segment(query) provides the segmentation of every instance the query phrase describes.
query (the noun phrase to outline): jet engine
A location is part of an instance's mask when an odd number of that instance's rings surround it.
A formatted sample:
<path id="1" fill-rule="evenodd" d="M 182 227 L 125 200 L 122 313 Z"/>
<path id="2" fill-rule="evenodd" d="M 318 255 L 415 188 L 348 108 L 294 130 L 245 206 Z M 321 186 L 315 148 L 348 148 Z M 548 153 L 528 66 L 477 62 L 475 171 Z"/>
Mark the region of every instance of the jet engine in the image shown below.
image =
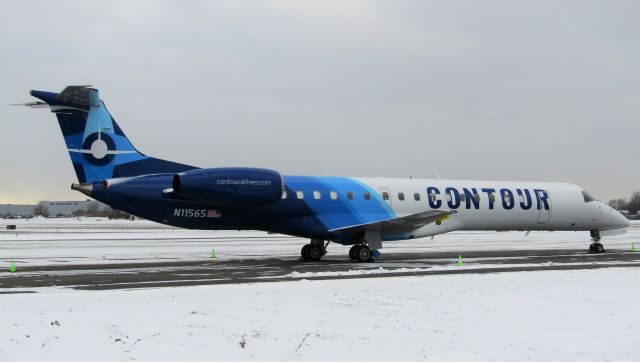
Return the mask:
<path id="1" fill-rule="evenodd" d="M 283 181 L 281 176 L 278 172 L 266 169 L 250 168 L 211 168 L 188 171 L 174 175 L 172 183 L 173 192 L 177 195 L 191 200 L 215 204 L 238 206 L 256 206 L 274 203 L 281 199 L 283 191 Z"/>

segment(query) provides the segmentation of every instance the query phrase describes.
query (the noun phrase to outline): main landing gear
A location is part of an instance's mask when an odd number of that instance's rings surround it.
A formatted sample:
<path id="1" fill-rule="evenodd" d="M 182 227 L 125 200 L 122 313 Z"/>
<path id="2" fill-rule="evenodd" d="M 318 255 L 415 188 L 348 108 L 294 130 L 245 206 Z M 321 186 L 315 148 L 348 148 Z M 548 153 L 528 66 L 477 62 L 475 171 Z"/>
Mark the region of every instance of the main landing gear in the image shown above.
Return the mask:
<path id="1" fill-rule="evenodd" d="M 593 242 L 592 243 L 589 247 L 589 253 L 605 253 L 605 250 L 602 244 L 599 242 L 601 238 L 599 230 L 591 230 L 590 233 Z"/>
<path id="2" fill-rule="evenodd" d="M 312 239 L 310 243 L 303 246 L 301 250 L 301 256 L 303 261 L 318 261 L 327 253 L 326 249 L 329 243 L 319 239 Z M 373 262 L 373 253 L 368 245 L 364 244 L 356 244 L 351 247 L 349 251 L 349 256 L 352 261 L 359 262 Z"/>
<path id="3" fill-rule="evenodd" d="M 301 252 L 302 260 L 307 261 L 316 261 L 320 260 L 322 256 L 323 256 L 327 253 L 326 248 L 328 246 L 329 242 L 325 244 L 323 240 L 317 239 L 312 239 L 310 243 L 303 246 Z"/>
<path id="4" fill-rule="evenodd" d="M 372 253 L 368 245 L 360 244 L 356 244 L 351 247 L 349 251 L 349 256 L 352 261 L 357 261 L 362 262 L 373 261 L 372 257 Z"/>
<path id="5" fill-rule="evenodd" d="M 379 249 L 382 248 L 382 242 L 380 230 L 370 229 L 363 232 L 357 240 L 361 240 L 362 244 L 353 245 L 350 249 L 349 256 L 352 261 L 361 262 L 373 262 L 373 257 L 380 257 Z"/>

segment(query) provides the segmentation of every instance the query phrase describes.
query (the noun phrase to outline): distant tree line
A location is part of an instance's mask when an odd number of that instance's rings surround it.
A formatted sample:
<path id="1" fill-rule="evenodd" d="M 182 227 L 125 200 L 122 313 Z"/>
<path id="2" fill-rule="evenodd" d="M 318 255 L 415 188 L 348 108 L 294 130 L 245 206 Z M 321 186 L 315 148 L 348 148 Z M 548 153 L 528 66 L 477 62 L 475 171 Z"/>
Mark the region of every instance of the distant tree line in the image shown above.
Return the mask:
<path id="1" fill-rule="evenodd" d="M 36 217 L 37 216 L 49 217 L 49 212 L 48 207 L 45 202 L 41 201 L 34 207 L 33 213 Z"/>
<path id="2" fill-rule="evenodd" d="M 630 215 L 636 215 L 640 210 L 640 190 L 633 193 L 628 201 L 622 198 L 617 199 L 613 199 L 608 202 L 608 205 L 617 210 L 627 210 Z"/>
<path id="3" fill-rule="evenodd" d="M 133 216 L 121 210 L 115 209 L 102 209 L 104 210 L 94 209 L 91 204 L 84 210 L 79 210 L 74 212 L 72 216 L 78 216 L 99 217 L 103 217 L 111 219 L 129 219 Z"/>
<path id="4" fill-rule="evenodd" d="M 130 219 L 131 215 L 127 213 L 117 209 L 110 208 L 106 208 L 100 209 L 100 204 L 96 201 L 92 201 L 87 204 L 84 210 L 78 210 L 74 211 L 72 216 L 80 216 L 99 217 L 103 217 L 111 219 Z M 47 217 L 51 216 L 46 202 L 41 201 L 34 207 L 33 214 L 36 216 L 40 216 Z M 55 216 L 61 216 L 59 215 L 52 215 Z"/>

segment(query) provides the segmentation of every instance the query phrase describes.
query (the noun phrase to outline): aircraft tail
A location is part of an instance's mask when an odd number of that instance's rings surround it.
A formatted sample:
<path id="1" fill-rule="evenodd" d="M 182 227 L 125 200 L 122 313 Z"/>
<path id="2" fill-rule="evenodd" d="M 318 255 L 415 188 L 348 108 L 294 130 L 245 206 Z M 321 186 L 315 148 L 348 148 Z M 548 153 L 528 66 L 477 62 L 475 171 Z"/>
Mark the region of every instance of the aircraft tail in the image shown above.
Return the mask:
<path id="1" fill-rule="evenodd" d="M 107 110 L 103 102 L 99 97 L 99 90 L 84 86 L 69 86 L 59 93 L 32 90 L 29 94 L 43 101 L 24 104 L 35 108 L 48 106 L 56 115 L 79 182 L 84 183 L 120 177 L 127 177 L 160 173 L 177 173 L 195 169 L 195 167 L 149 157 L 143 154 L 136 149 Z"/>

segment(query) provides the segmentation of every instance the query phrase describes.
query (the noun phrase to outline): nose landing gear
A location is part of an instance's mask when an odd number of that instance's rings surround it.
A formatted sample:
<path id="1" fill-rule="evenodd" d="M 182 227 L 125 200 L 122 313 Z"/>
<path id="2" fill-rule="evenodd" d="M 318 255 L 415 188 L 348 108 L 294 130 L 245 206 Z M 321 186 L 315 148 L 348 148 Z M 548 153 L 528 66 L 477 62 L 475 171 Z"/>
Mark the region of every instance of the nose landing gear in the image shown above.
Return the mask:
<path id="1" fill-rule="evenodd" d="M 590 233 L 593 242 L 592 243 L 589 247 L 589 253 L 605 253 L 605 250 L 603 246 L 600 242 L 601 237 L 600 234 L 599 230 L 591 230 Z"/>

